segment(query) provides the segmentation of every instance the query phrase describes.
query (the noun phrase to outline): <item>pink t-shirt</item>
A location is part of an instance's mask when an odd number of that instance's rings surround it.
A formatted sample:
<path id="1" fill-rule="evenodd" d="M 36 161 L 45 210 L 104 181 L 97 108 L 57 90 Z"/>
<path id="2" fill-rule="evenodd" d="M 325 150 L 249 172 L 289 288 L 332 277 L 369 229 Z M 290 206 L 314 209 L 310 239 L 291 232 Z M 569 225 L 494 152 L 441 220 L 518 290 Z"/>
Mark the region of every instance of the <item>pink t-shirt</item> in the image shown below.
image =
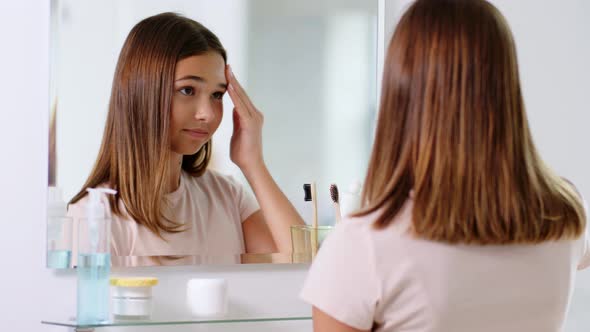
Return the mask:
<path id="1" fill-rule="evenodd" d="M 576 270 L 590 265 L 588 234 L 577 240 L 565 240 L 537 245 L 504 245 L 482 246 L 453 245 L 411 238 L 406 231 L 411 221 L 412 203 L 410 199 L 391 225 L 383 230 L 375 230 L 372 225 L 376 215 L 344 220 L 324 242 L 310 270 L 301 295 L 302 299 L 338 320 L 357 329 L 378 331 L 479 332 L 522 332 L 526 331 L 551 332 L 561 331 L 573 290 Z"/>
<path id="2" fill-rule="evenodd" d="M 107 216 L 111 218 L 111 254 L 115 256 L 150 256 L 209 255 L 216 256 L 241 254 L 245 252 L 245 247 L 241 223 L 260 208 L 253 195 L 234 179 L 211 170 L 207 170 L 201 177 L 194 177 L 183 171 L 180 178 L 180 184 L 177 190 L 165 196 L 170 208 L 165 210 L 165 215 L 184 225 L 186 231 L 178 233 L 162 233 L 164 240 L 129 217 L 121 217 L 114 215 L 107 207 Z M 70 205 L 68 214 L 75 217 L 84 217 L 88 195 L 75 204 Z M 126 211 L 123 202 L 119 201 L 122 212 Z M 105 198 L 102 203 L 107 203 Z"/>

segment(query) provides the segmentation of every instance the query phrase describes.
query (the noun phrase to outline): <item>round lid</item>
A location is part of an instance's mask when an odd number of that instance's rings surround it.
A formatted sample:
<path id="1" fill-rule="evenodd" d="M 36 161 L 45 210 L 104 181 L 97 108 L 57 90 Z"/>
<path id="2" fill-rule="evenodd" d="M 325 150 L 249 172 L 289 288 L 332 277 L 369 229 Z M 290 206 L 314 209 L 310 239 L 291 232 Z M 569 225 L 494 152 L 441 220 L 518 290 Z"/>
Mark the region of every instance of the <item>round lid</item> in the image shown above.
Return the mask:
<path id="1" fill-rule="evenodd" d="M 155 286 L 158 282 L 158 278 L 152 277 L 138 277 L 116 278 L 114 277 L 110 279 L 110 285 L 114 286 L 123 287 L 142 287 Z"/>

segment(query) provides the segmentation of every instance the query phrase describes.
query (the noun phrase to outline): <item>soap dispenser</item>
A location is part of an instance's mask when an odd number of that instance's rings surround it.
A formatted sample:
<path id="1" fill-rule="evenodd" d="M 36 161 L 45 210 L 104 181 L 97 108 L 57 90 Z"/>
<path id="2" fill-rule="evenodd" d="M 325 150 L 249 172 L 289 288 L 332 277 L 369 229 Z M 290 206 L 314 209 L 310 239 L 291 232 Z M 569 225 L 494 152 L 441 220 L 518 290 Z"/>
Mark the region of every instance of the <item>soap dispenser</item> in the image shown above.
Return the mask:
<path id="1" fill-rule="evenodd" d="M 77 286 L 77 324 L 99 324 L 107 322 L 110 318 L 109 309 L 109 300 L 110 250 L 110 220 L 106 218 L 105 207 L 101 200 L 102 196 L 106 194 L 116 195 L 116 191 L 104 188 L 87 188 L 89 197 L 87 207 L 86 218 L 79 219 L 78 232 Z"/>

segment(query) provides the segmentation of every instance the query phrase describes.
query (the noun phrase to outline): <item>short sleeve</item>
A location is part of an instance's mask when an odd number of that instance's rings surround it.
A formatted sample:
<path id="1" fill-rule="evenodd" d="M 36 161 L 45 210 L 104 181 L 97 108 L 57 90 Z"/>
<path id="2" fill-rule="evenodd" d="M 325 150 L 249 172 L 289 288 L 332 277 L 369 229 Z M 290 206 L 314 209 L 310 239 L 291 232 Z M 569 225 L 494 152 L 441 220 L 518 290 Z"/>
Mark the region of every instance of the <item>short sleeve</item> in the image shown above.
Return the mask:
<path id="1" fill-rule="evenodd" d="M 314 260 L 300 295 L 302 299 L 337 320 L 352 327 L 363 330 L 369 330 L 373 325 L 378 298 L 378 282 L 375 270 L 374 255 L 367 230 L 353 224 L 345 224 L 351 220 L 343 220 L 326 239 Z"/>
<path id="2" fill-rule="evenodd" d="M 581 270 L 590 267 L 590 234 L 589 232 L 590 228 L 588 224 L 589 220 L 588 219 L 588 206 L 587 201 L 583 200 L 586 219 L 586 229 L 583 235 L 582 244 L 582 250 L 581 259 L 578 265 L 578 270 Z"/>
<path id="3" fill-rule="evenodd" d="M 563 180 L 568 183 L 577 194 L 582 201 L 583 205 L 584 213 L 586 219 L 585 226 L 585 230 L 581 237 L 581 248 L 580 259 L 578 264 L 577 269 L 580 270 L 584 269 L 590 266 L 590 244 L 588 220 L 588 205 L 584 197 L 581 193 L 573 183 L 567 179 L 562 177 L 562 181 Z"/>
<path id="4" fill-rule="evenodd" d="M 234 190 L 234 197 L 239 210 L 240 218 L 242 222 L 244 221 L 254 213 L 260 209 L 260 207 L 254 195 L 249 191 L 238 181 L 232 177 L 228 177 L 231 183 Z"/>

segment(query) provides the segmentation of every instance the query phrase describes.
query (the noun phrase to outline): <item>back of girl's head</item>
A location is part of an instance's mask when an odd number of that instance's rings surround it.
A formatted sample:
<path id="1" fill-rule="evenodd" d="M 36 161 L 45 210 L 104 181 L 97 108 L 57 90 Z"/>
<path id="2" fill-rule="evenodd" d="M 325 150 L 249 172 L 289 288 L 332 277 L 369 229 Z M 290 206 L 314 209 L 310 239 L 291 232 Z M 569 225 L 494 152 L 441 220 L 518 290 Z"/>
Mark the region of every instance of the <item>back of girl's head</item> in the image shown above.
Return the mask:
<path id="1" fill-rule="evenodd" d="M 381 102 L 375 139 L 364 191 L 365 206 L 360 215 L 379 210 L 378 227 L 384 227 L 397 215 L 413 189 L 413 232 L 424 238 L 445 242 L 486 243 L 514 243 L 537 242 L 581 234 L 584 224 L 583 209 L 575 192 L 570 186 L 545 167 L 534 146 L 529 128 L 522 96 L 514 41 L 506 21 L 496 8 L 484 0 L 418 0 L 412 4 L 402 17 L 390 42 L 384 68 Z"/>
<path id="2" fill-rule="evenodd" d="M 160 230 L 173 231 L 176 227 L 175 223 L 162 221 L 161 202 L 164 195 L 164 182 L 169 173 L 169 158 L 171 151 L 169 136 L 170 117 L 173 92 L 175 71 L 177 62 L 185 58 L 210 52 L 217 52 L 226 62 L 226 53 L 218 38 L 209 30 L 195 21 L 174 13 L 163 13 L 143 19 L 133 27 L 124 43 L 116 67 L 103 139 L 96 163 L 87 181 L 80 192 L 69 203 L 74 203 L 85 196 L 86 188 L 106 183 L 119 191 L 117 199 L 122 199 L 129 214 L 139 223 L 144 225 L 158 234 Z M 205 171 L 211 155 L 211 144 L 209 140 L 196 154 L 183 157 L 182 168 L 193 175 L 200 175 Z M 110 203 L 115 213 L 120 213 L 119 208 L 114 199 Z"/>

